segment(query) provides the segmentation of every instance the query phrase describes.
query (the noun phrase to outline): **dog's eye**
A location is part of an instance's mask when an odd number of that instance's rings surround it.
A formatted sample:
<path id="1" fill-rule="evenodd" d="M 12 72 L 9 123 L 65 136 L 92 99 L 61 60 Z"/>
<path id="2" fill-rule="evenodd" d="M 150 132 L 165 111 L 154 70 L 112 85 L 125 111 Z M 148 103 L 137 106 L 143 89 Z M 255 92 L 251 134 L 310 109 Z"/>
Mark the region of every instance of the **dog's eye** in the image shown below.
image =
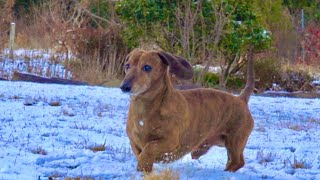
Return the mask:
<path id="1" fill-rule="evenodd" d="M 143 66 L 143 71 L 148 72 L 150 72 L 152 69 L 152 67 L 148 65 L 144 65 L 146 66 Z"/>
<path id="2" fill-rule="evenodd" d="M 126 69 L 124 70 L 128 70 L 130 68 L 130 64 L 125 64 L 124 68 Z"/>

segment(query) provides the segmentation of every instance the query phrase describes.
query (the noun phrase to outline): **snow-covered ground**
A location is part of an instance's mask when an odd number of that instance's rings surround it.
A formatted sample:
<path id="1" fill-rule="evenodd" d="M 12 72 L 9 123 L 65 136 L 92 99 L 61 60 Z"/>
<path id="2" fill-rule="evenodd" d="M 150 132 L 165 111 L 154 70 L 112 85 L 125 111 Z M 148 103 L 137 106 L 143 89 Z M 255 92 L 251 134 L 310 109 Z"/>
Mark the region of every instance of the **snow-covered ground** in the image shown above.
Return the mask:
<path id="1" fill-rule="evenodd" d="M 65 73 L 65 69 L 63 63 L 65 58 L 65 54 L 58 53 L 51 50 L 41 50 L 35 49 L 37 50 L 19 49 L 14 51 L 14 55 L 13 59 L 8 58 L 9 56 L 9 50 L 7 49 L 0 53 L 0 78 L 11 79 L 14 71 L 26 72 L 43 76 L 48 77 L 56 77 L 63 78 Z M 68 72 L 68 79 L 72 78 L 71 72 Z M 72 57 L 71 53 L 68 57 Z"/>
<path id="2" fill-rule="evenodd" d="M 31 179 L 46 179 L 50 176 L 60 179 L 64 177 L 92 177 L 98 179 L 139 179 L 143 176 L 135 170 L 137 162 L 130 148 L 129 141 L 126 135 L 125 128 L 129 99 L 128 95 L 121 93 L 120 89 L 86 86 L 74 86 L 39 84 L 23 82 L 0 81 L 0 180 Z M 276 98 L 252 96 L 249 104 L 255 120 L 255 128 L 249 139 L 245 152 L 246 165 L 235 173 L 223 172 L 228 157 L 224 148 L 214 147 L 205 155 L 198 160 L 192 160 L 189 154 L 172 164 L 155 164 L 154 169 L 158 171 L 169 169 L 179 172 L 181 179 L 320 179 L 320 99 Z M 89 149 L 91 147 L 105 144 L 106 150 L 94 152 Z M 57 104 L 61 106 L 51 106 Z"/>

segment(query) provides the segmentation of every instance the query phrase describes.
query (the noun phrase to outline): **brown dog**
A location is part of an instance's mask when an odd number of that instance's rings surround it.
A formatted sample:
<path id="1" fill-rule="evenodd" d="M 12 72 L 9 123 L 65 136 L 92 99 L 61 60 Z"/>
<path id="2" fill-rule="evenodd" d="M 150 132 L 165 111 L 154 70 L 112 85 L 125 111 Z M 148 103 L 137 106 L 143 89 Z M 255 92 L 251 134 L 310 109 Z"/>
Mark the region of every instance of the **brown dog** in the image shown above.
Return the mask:
<path id="1" fill-rule="evenodd" d="M 131 52 L 127 57 L 127 62 L 125 65 L 125 71 L 126 75 L 121 86 L 122 91 L 131 93 L 131 97 L 127 125 L 127 132 L 131 145 L 132 149 L 138 160 L 138 170 L 148 172 L 152 171 L 153 163 L 158 162 L 170 162 L 178 159 L 190 152 L 193 159 L 197 159 L 208 151 L 210 147 L 214 145 L 225 146 L 228 152 L 228 162 L 225 170 L 233 172 L 244 166 L 244 161 L 243 152 L 248 138 L 253 128 L 253 120 L 247 104 L 249 97 L 253 90 L 253 70 L 252 59 L 248 64 L 248 75 L 246 87 L 239 97 L 218 90 L 201 88 L 189 90 L 175 90 L 171 81 L 171 74 L 183 79 L 189 79 L 193 76 L 192 68 L 188 62 L 182 58 L 170 54 L 163 51 L 147 51 L 136 49 Z"/>

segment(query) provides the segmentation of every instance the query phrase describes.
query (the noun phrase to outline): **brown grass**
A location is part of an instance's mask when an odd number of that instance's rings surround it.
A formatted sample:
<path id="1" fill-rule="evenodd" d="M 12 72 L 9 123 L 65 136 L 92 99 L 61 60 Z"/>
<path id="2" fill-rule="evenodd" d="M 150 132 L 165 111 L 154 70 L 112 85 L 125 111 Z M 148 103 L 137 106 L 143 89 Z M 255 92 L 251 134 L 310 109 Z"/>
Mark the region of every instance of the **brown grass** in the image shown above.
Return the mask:
<path id="1" fill-rule="evenodd" d="M 301 131 L 305 129 L 306 128 L 301 125 L 289 125 L 289 127 L 288 128 L 295 131 Z"/>
<path id="2" fill-rule="evenodd" d="M 40 147 L 37 147 L 37 148 L 30 151 L 34 154 L 48 155 L 46 154 L 48 154 L 47 151 Z"/>
<path id="3" fill-rule="evenodd" d="M 312 128 L 313 126 L 310 124 L 300 124 L 289 121 L 283 121 L 285 122 L 280 122 L 279 125 L 279 127 L 283 128 L 287 128 L 295 131 L 307 131 L 307 130 Z"/>
<path id="4" fill-rule="evenodd" d="M 310 118 L 307 122 L 316 124 L 320 124 L 320 119 L 312 118 Z"/>
<path id="5" fill-rule="evenodd" d="M 65 177 L 64 180 L 102 180 L 102 178 L 95 178 L 87 176 L 83 176 L 85 177 Z M 62 179 L 60 174 L 56 173 L 58 174 L 55 174 L 49 177 L 48 179 L 51 180 L 58 179 Z"/>
<path id="6" fill-rule="evenodd" d="M 262 132 L 266 132 L 266 130 L 264 126 L 263 125 L 259 125 L 257 129 L 257 131 Z"/>
<path id="7" fill-rule="evenodd" d="M 89 147 L 87 148 L 89 149 L 93 151 L 93 152 L 104 151 L 106 150 L 105 144 L 100 144 L 102 145 L 97 145 Z"/>
<path id="8" fill-rule="evenodd" d="M 14 96 L 10 96 L 9 99 L 12 99 L 17 100 L 23 98 L 18 95 L 12 95 Z"/>
<path id="9" fill-rule="evenodd" d="M 44 1 L 35 5 L 30 7 L 31 14 L 16 21 L 16 39 L 15 44 L 16 48 L 35 49 L 53 49 L 57 54 L 65 55 L 60 63 L 64 64 L 66 71 L 64 77 L 67 78 L 67 72 L 71 71 L 74 80 L 80 80 L 95 85 L 100 85 L 107 80 L 113 80 L 121 77 L 123 71 L 122 67 L 124 62 L 125 57 L 128 52 L 128 48 L 123 42 L 120 32 L 121 28 L 117 23 L 117 16 L 113 16 L 109 19 L 105 21 L 100 21 L 96 19 L 88 13 L 90 8 L 88 3 L 82 2 L 76 2 L 73 8 L 69 8 L 68 1 L 59 0 L 55 1 Z M 4 23 L 0 22 L 0 49 L 2 45 L 2 36 L 7 35 L 6 31 L 10 28 L 10 23 L 13 19 L 11 11 L 14 1 L 10 0 L 6 5 L 6 13 L 4 8 L 0 7 L 0 17 L 8 16 L 8 20 Z M 110 2 L 110 14 L 114 9 Z M 89 25 L 96 23 L 97 27 Z M 55 64 L 53 61 L 49 63 Z M 50 6 L 50 11 L 47 10 Z M 45 74 L 50 74 L 50 71 Z M 4 40 L 8 39 L 6 36 Z"/>
<path id="10" fill-rule="evenodd" d="M 180 177 L 179 173 L 168 169 L 166 170 L 165 170 L 159 173 L 153 172 L 149 174 L 145 174 L 143 180 L 179 180 L 180 178 Z"/>
<path id="11" fill-rule="evenodd" d="M 320 76 L 320 65 L 316 66 L 314 65 L 298 64 L 285 64 L 287 65 L 282 65 L 282 69 L 284 70 L 291 69 L 298 70 L 309 73 L 309 74 L 314 75 L 319 74 Z"/>
<path id="12" fill-rule="evenodd" d="M 58 100 L 51 100 L 49 103 L 50 106 L 60 106 L 61 104 L 62 103 Z"/>
<path id="13" fill-rule="evenodd" d="M 113 87 L 120 87 L 120 83 L 121 85 L 122 80 L 116 79 L 112 80 L 110 80 L 106 81 L 101 84 L 102 86 Z"/>
<path id="14" fill-rule="evenodd" d="M 261 150 L 257 152 L 257 154 L 256 158 L 260 164 L 264 164 L 270 162 L 272 162 L 276 157 L 277 159 L 277 155 L 274 153 L 270 152 L 266 153 Z"/>
<path id="15" fill-rule="evenodd" d="M 291 162 L 291 167 L 294 169 L 310 169 L 311 167 L 311 163 L 306 162 L 306 160 L 304 159 L 296 160 L 298 159 L 294 158 L 294 162 L 292 164 Z"/>

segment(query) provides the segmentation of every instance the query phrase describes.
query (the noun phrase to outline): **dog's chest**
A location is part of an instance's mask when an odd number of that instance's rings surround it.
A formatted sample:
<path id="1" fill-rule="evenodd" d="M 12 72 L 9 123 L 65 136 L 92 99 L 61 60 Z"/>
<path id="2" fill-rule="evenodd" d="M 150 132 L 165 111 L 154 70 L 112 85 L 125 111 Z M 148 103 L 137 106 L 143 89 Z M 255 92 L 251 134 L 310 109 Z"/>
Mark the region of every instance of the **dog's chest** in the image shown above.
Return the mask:
<path id="1" fill-rule="evenodd" d="M 143 117 L 137 117 L 131 120 L 133 120 L 133 128 L 134 132 L 141 135 L 156 134 L 160 126 L 161 126 L 159 122 L 158 123 L 155 121 L 160 121 L 156 119 L 152 119 Z"/>
<path id="2" fill-rule="evenodd" d="M 128 125 L 130 130 L 128 133 L 130 133 L 133 138 L 140 146 L 144 146 L 147 142 L 152 141 L 156 139 L 160 136 L 161 132 L 161 124 L 156 122 L 160 122 L 158 118 L 152 119 L 148 117 L 141 116 L 137 116 L 133 115 L 134 116 L 129 117 L 130 122 L 131 121 Z"/>
<path id="3" fill-rule="evenodd" d="M 139 146 L 143 146 L 148 142 L 158 138 L 161 136 L 161 130 L 163 125 L 163 121 L 161 117 L 159 108 L 152 108 L 155 106 L 148 105 L 141 103 L 131 102 L 130 107 L 127 126 L 127 131 L 128 135 L 132 137 L 131 139 L 136 142 Z"/>

